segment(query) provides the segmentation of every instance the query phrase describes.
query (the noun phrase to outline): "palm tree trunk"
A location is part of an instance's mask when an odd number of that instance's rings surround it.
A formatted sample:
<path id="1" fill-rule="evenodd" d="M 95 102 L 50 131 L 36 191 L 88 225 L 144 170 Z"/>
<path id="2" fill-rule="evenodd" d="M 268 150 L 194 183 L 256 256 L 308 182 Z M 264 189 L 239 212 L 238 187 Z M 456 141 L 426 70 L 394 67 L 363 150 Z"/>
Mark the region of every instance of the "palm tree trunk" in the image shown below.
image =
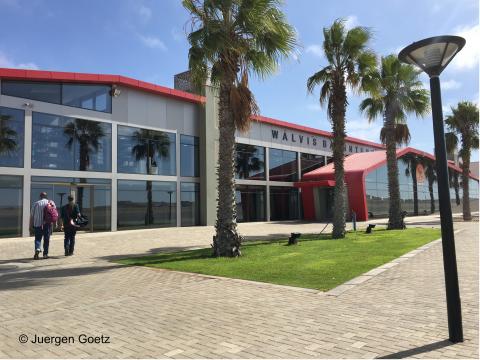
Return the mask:
<path id="1" fill-rule="evenodd" d="M 464 147 L 462 150 L 462 177 L 463 199 L 463 217 L 464 221 L 471 221 L 472 219 L 470 207 L 469 188 L 470 157 L 470 153 L 469 149 Z"/>
<path id="2" fill-rule="evenodd" d="M 88 155 L 88 149 L 87 145 L 82 142 L 80 142 L 79 153 L 79 170 L 82 171 L 86 171 L 87 169 Z M 79 207 L 81 213 L 83 213 L 83 207 L 84 187 L 79 185 L 78 190 L 78 196 L 77 203 Z M 80 182 L 81 183 L 86 183 L 86 179 L 81 177 Z"/>
<path id="3" fill-rule="evenodd" d="M 145 219 L 145 225 L 152 225 L 154 221 L 153 212 L 153 202 L 152 185 L 152 181 L 148 180 L 146 181 L 147 199 L 147 211 Z M 147 156 L 147 174 L 150 174 L 150 156 Z"/>
<path id="4" fill-rule="evenodd" d="M 389 200 L 389 214 L 388 229 L 402 229 L 405 227 L 402 215 L 399 185 L 399 173 L 396 152 L 395 126 L 393 117 L 387 114 L 385 123 L 386 133 L 386 152 L 387 162 L 388 178 Z"/>
<path id="5" fill-rule="evenodd" d="M 430 209 L 432 215 L 435 211 L 435 206 L 434 191 L 433 187 L 434 181 L 433 177 L 429 177 L 428 182 L 429 182 L 429 186 L 430 204 Z"/>
<path id="6" fill-rule="evenodd" d="M 459 189 L 458 174 L 456 171 L 452 170 L 454 174 L 454 187 L 456 202 L 457 206 L 460 205 L 461 202 L 459 193 Z"/>
<path id="7" fill-rule="evenodd" d="M 417 162 L 414 160 L 412 160 L 412 165 L 411 163 L 412 169 L 411 173 L 413 185 L 413 192 L 414 210 L 414 215 L 417 216 L 418 216 L 418 185 L 417 181 L 416 170 Z"/>
<path id="8" fill-rule="evenodd" d="M 332 119 L 333 141 L 333 155 L 335 176 L 334 199 L 334 205 L 332 238 L 336 239 L 345 237 L 345 211 L 346 191 L 344 170 L 345 132 L 346 87 L 342 84 L 338 86 L 333 96 Z"/>
<path id="9" fill-rule="evenodd" d="M 213 239 L 213 256 L 220 256 L 235 257 L 241 255 L 240 249 L 241 238 L 237 232 L 235 200 L 234 162 L 235 148 L 235 125 L 230 106 L 230 90 L 232 82 L 227 81 L 220 85 L 219 104 L 219 156 L 217 172 L 218 190 L 217 209 L 216 234 Z"/>

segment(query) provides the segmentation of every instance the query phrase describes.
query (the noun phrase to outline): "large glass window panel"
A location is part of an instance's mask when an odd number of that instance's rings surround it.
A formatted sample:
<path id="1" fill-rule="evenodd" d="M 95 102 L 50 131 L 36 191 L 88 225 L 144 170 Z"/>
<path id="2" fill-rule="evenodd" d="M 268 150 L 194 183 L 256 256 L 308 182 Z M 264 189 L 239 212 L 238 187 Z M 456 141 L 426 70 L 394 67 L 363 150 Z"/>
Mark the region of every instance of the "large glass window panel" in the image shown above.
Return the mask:
<path id="1" fill-rule="evenodd" d="M 75 84 L 62 84 L 62 104 L 64 105 L 82 108 L 92 110 L 111 113 L 111 86 L 103 85 Z"/>
<path id="2" fill-rule="evenodd" d="M 176 226 L 176 182 L 171 182 L 118 180 L 118 211 L 118 229 L 135 228 Z"/>
<path id="3" fill-rule="evenodd" d="M 117 166 L 118 172 L 127 173 L 133 173 L 159 175 L 176 175 L 176 165 L 175 134 L 166 132 L 123 126 L 118 126 L 118 139 Z"/>
<path id="4" fill-rule="evenodd" d="M 297 153 L 295 152 L 284 150 L 269 148 L 269 177 L 270 181 L 279 181 L 292 182 L 298 180 Z"/>
<path id="5" fill-rule="evenodd" d="M 198 183 L 187 183 L 181 182 L 181 226 L 193 226 L 200 225 L 200 187 Z"/>
<path id="6" fill-rule="evenodd" d="M 22 110 L 0 107 L 0 166 L 11 167 L 23 167 L 24 149 L 24 111 Z"/>
<path id="7" fill-rule="evenodd" d="M 0 237 L 16 236 L 20 236 L 22 231 L 22 219 L 23 197 L 23 177 L 19 176 L 12 176 L 0 175 Z"/>
<path id="8" fill-rule="evenodd" d="M 325 165 L 325 156 L 323 155 L 318 155 L 305 153 L 301 153 L 301 173 L 302 177 L 305 173 L 312 171 Z"/>
<path id="9" fill-rule="evenodd" d="M 260 180 L 265 180 L 265 149 L 264 147 L 246 144 L 236 144 L 235 167 L 235 178 L 239 179 Z"/>
<path id="10" fill-rule="evenodd" d="M 88 171 L 111 171 L 111 124 L 82 119 L 77 119 L 55 115 L 33 112 L 33 119 L 32 144 L 32 168 Z"/>
<path id="11" fill-rule="evenodd" d="M 271 221 L 291 220 L 299 219 L 299 198 L 298 189 L 291 187 L 278 187 L 270 186 L 270 212 L 271 210 L 270 218 Z"/>
<path id="12" fill-rule="evenodd" d="M 265 221 L 266 217 L 265 203 L 266 197 L 266 190 L 265 186 L 257 186 L 237 185 L 236 188 L 236 197 L 235 197 L 237 217 L 237 222 L 244 222 Z"/>
<path id="13" fill-rule="evenodd" d="M 181 176 L 186 177 L 199 177 L 199 138 L 194 136 L 180 135 L 180 172 Z"/>
<path id="14" fill-rule="evenodd" d="M 3 95 L 18 97 L 51 103 L 60 104 L 61 102 L 61 84 L 58 83 L 42 82 L 17 81 L 3 80 L 1 88 Z"/>

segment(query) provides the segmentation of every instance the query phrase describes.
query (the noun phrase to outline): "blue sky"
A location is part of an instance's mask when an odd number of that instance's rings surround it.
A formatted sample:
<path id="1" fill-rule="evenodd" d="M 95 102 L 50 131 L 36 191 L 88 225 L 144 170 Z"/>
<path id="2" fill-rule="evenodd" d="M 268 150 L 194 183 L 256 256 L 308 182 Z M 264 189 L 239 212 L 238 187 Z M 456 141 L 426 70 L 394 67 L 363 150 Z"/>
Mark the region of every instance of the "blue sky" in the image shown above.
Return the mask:
<path id="1" fill-rule="evenodd" d="M 174 74 L 187 69 L 188 45 L 185 34 L 188 29 L 188 14 L 177 0 L 85 0 L 79 1 L 45 0 L 0 0 L 0 34 L 0 67 L 13 67 L 65 71 L 119 74 L 172 87 Z M 370 26 L 375 34 L 370 47 L 380 55 L 395 53 L 411 42 L 434 35 L 459 34 L 467 38 L 467 45 L 441 76 L 444 114 L 448 114 L 449 107 L 461 100 L 479 101 L 479 81 L 480 34 L 478 0 L 365 0 L 361 1 L 309 0 L 286 0 L 284 7 L 288 20 L 298 30 L 299 48 L 295 58 L 284 61 L 276 74 L 264 81 L 253 80 L 252 87 L 263 115 L 327 130 L 331 129 L 324 110 L 318 104 L 318 94 L 308 95 L 306 89 L 306 78 L 326 64 L 321 52 L 322 29 L 338 18 L 346 18 L 348 26 Z M 350 95 L 347 113 L 347 135 L 378 141 L 381 122 L 369 124 L 357 109 L 362 97 Z M 434 149 L 430 115 L 422 119 L 411 116 L 408 120 L 412 135 L 411 146 L 430 152 Z M 478 153 L 474 153 L 474 159 L 478 160 Z"/>

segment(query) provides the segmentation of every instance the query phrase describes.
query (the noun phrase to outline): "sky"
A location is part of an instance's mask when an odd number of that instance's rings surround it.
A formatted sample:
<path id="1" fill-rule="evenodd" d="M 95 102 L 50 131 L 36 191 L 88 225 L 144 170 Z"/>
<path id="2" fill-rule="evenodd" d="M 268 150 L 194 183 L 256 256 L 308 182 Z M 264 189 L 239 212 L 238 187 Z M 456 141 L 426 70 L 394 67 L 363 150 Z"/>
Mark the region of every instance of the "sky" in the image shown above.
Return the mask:
<path id="1" fill-rule="evenodd" d="M 190 30 L 189 15 L 178 0 L 86 0 L 76 1 L 54 0 L 0 0 L 0 67 L 114 74 L 123 75 L 173 88 L 173 75 L 188 69 L 188 43 L 185 36 Z M 452 106 L 463 100 L 478 102 L 479 94 L 480 29 L 478 0 L 285 0 L 283 8 L 288 20 L 296 28 L 299 44 L 294 56 L 282 62 L 275 74 L 266 79 L 252 79 L 251 85 L 262 115 L 330 131 L 326 110 L 318 104 L 318 90 L 308 95 L 306 88 L 307 78 L 327 64 L 322 54 L 323 28 L 331 25 L 335 19 L 344 18 L 348 27 L 363 26 L 370 27 L 374 35 L 369 47 L 380 56 L 395 53 L 412 42 L 435 35 L 459 35 L 466 38 L 467 44 L 442 74 L 441 79 L 444 115 L 448 115 Z M 347 135 L 378 142 L 382 119 L 370 124 L 358 109 L 362 96 L 349 93 L 347 115 Z M 408 122 L 412 136 L 410 146 L 433 153 L 432 119 L 430 114 L 421 119 L 409 115 Z M 422 80 L 428 89 L 428 76 L 422 76 Z M 472 160 L 478 161 L 478 152 L 474 152 Z"/>

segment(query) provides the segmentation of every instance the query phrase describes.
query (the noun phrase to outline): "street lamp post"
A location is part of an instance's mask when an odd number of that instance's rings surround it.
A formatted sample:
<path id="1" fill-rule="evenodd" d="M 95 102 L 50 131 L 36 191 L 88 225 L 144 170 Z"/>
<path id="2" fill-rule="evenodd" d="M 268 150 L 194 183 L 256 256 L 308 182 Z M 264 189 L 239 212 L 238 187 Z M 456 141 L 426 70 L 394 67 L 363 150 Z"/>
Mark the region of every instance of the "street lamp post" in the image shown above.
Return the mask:
<path id="1" fill-rule="evenodd" d="M 440 36 L 425 39 L 411 44 L 402 50 L 398 56 L 401 61 L 418 66 L 430 76 L 430 85 L 434 138 L 440 211 L 443 255 L 449 332 L 449 340 L 454 343 L 463 341 L 463 334 L 461 308 L 456 260 L 455 245 L 448 176 L 448 168 L 443 119 L 439 75 L 462 48 L 465 44 L 465 39 L 457 36 Z"/>

